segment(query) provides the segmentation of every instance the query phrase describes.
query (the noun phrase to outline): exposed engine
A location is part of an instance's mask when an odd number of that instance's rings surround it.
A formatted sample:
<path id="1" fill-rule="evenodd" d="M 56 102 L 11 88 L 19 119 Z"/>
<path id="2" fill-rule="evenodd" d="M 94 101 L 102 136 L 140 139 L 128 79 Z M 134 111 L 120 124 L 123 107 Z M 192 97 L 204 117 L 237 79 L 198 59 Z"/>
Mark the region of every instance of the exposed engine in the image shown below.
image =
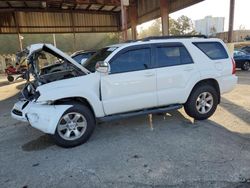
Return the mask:
<path id="1" fill-rule="evenodd" d="M 27 81 L 24 87 L 21 92 L 22 94 L 21 98 L 23 98 L 23 100 L 28 100 L 30 101 L 35 99 L 35 100 L 40 96 L 39 92 L 36 91 L 36 88 L 41 85 L 60 80 L 67 79 L 79 76 L 85 75 L 86 73 L 82 71 L 80 65 L 79 66 L 71 62 L 69 62 L 69 60 L 65 58 L 61 55 L 50 49 L 49 46 L 43 45 L 45 46 L 40 47 L 39 50 L 34 50 L 34 52 L 31 52 L 29 48 L 27 48 L 22 52 L 17 54 L 17 60 L 19 60 L 24 56 L 26 57 L 28 68 L 24 73 L 17 78 L 22 78 L 27 80 Z M 57 60 L 54 64 L 52 61 L 52 64 L 41 68 L 41 66 L 39 63 L 39 57 L 44 56 L 44 52 L 48 53 L 54 56 Z M 58 51 L 61 53 L 63 52 Z"/>

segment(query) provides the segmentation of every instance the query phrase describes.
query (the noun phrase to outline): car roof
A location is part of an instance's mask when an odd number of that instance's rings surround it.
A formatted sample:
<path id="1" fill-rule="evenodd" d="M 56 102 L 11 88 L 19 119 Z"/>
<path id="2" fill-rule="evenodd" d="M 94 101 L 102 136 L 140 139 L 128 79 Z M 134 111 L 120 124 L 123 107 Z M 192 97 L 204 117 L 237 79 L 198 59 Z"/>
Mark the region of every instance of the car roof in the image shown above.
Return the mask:
<path id="1" fill-rule="evenodd" d="M 160 39 L 153 39 L 153 38 L 148 40 L 140 39 L 136 41 L 131 41 L 123 43 L 116 44 L 108 46 L 106 47 L 115 48 L 126 47 L 138 45 L 145 44 L 165 43 L 168 42 L 189 42 L 187 41 L 196 42 L 222 42 L 221 39 L 215 38 L 199 38 L 194 37 L 192 38 L 178 38 Z"/>

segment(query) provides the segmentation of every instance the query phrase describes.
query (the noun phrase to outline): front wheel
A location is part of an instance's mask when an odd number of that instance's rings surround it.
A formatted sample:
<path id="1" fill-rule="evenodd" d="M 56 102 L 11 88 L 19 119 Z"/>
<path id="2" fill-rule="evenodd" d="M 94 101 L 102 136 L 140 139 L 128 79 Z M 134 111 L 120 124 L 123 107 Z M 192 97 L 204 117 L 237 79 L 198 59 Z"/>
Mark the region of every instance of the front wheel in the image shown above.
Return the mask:
<path id="1" fill-rule="evenodd" d="M 242 66 L 242 70 L 246 71 L 250 70 L 250 62 L 246 61 L 247 62 L 244 62 Z"/>
<path id="2" fill-rule="evenodd" d="M 57 127 L 53 136 L 54 139 L 56 144 L 65 148 L 74 147 L 84 143 L 89 139 L 94 130 L 95 124 L 95 120 L 93 114 L 88 107 L 87 107 L 83 105 L 75 104 L 65 112 L 60 119 L 57 125 Z"/>
<path id="3" fill-rule="evenodd" d="M 209 85 L 205 85 L 203 86 L 199 86 L 195 88 L 194 89 L 189 97 L 189 99 L 188 100 L 184 106 L 185 112 L 190 116 L 197 120 L 202 120 L 207 119 L 211 116 L 212 116 L 216 109 L 218 104 L 218 100 L 219 98 L 218 93 L 215 89 L 215 88 Z"/>

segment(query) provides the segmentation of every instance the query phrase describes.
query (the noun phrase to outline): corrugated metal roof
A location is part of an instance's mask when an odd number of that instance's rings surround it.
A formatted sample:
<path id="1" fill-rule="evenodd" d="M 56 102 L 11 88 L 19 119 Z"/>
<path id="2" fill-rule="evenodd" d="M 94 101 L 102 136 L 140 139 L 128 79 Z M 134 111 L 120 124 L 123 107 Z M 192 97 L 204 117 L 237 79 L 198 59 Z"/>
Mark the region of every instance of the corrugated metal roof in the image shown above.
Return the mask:
<path id="1" fill-rule="evenodd" d="M 22 0 L 18 1 L 4 0 L 0 0 L 0 33 L 57 33 L 80 32 L 114 32 L 121 31 L 120 20 L 120 13 L 121 9 L 120 4 L 120 0 L 44 0 L 40 1 L 36 0 Z M 137 4 L 138 24 L 160 17 L 160 0 L 129 0 L 133 1 Z M 204 0 L 170 0 L 170 12 L 173 12 Z"/>

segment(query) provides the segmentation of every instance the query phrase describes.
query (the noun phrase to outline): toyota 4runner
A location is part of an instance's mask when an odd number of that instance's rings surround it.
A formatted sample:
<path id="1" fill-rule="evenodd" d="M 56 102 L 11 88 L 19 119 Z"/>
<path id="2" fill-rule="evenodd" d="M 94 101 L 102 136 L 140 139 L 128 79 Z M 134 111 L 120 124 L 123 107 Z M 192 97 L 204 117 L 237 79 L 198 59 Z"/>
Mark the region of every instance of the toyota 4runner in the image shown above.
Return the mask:
<path id="1" fill-rule="evenodd" d="M 235 64 L 222 40 L 195 36 L 189 37 L 151 37 L 137 41 L 109 46 L 99 50 L 82 66 L 67 55 L 50 44 L 35 44 L 25 49 L 29 68 L 22 76 L 28 81 L 22 91 L 22 96 L 13 108 L 11 114 L 16 119 L 27 122 L 33 127 L 51 135 L 57 144 L 63 147 L 72 147 L 86 142 L 90 137 L 97 122 L 144 114 L 165 112 L 183 107 L 188 115 L 198 120 L 203 120 L 212 116 L 220 102 L 221 94 L 231 91 L 237 83 L 237 78 L 235 74 Z M 44 52 L 49 53 L 61 60 L 64 68 L 60 71 L 47 74 L 40 74 L 39 55 Z"/>

